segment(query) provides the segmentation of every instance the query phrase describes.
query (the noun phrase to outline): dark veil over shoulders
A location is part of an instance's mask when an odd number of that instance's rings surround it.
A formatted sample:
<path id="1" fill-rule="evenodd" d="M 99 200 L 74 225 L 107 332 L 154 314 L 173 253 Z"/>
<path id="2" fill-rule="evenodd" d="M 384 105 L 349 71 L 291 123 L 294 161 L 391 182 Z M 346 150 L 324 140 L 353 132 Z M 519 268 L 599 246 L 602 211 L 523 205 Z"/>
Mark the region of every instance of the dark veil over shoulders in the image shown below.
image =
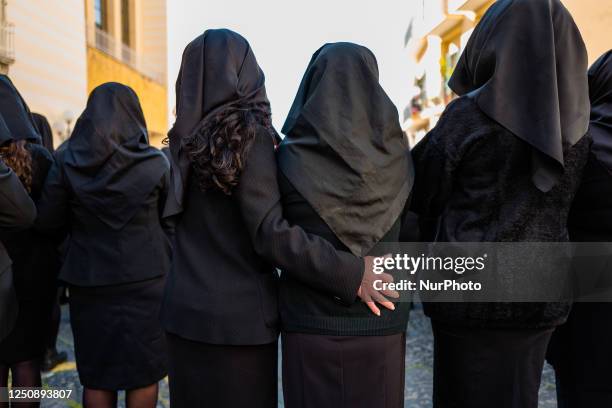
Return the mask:
<path id="1" fill-rule="evenodd" d="M 36 127 L 31 113 L 26 103 L 8 76 L 4 75 L 0 75 L 0 119 L 2 130 L 0 133 L 0 146 L 12 141 L 26 140 L 27 142 L 40 143 L 41 139 Z"/>
<path id="2" fill-rule="evenodd" d="M 340 240 L 356 255 L 366 255 L 390 229 L 403 211 L 413 183 L 413 168 L 407 140 L 400 127 L 398 111 L 379 83 L 378 65 L 374 55 L 367 48 L 351 43 L 334 43 L 325 45 L 314 54 L 306 70 L 293 104 L 282 130 L 286 137 L 278 148 L 279 167 L 300 194 L 304 197 Z"/>
<path id="3" fill-rule="evenodd" d="M 475 29 L 448 84 L 459 95 L 469 95 L 486 115 L 533 147 L 532 164 L 532 177 L 534 185 L 541 191 L 546 192 L 553 188 L 564 171 L 564 143 L 572 147 L 587 133 L 589 118 L 589 104 L 587 78 L 587 52 L 581 35 L 571 15 L 559 0 L 499 0 L 491 6 Z"/>
<path id="4" fill-rule="evenodd" d="M 602 55 L 590 68 L 588 74 L 590 99 L 591 103 L 590 134 L 593 140 L 592 151 L 596 157 L 612 175 L 612 50 Z"/>
<path id="5" fill-rule="evenodd" d="M 80 202 L 101 220 L 113 229 L 121 229 L 131 220 L 168 170 L 170 165 L 164 155 L 158 150 L 150 146 L 144 116 L 137 96 L 131 88 L 118 83 L 106 83 L 93 90 L 89 97 L 86 108 L 79 118 L 72 134 L 61 154 L 67 180 Z"/>

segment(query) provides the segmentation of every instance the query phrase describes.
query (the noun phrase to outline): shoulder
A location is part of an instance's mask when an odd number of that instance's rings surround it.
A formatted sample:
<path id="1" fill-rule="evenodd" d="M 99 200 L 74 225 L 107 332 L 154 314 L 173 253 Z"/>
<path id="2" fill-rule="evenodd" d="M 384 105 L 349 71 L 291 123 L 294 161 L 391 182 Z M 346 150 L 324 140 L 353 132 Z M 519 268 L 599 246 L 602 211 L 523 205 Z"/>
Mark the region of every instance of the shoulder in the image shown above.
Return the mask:
<path id="1" fill-rule="evenodd" d="M 49 166 L 55 162 L 54 158 L 52 154 L 43 146 L 38 144 L 33 144 L 31 143 L 27 145 L 27 149 L 30 153 L 33 162 L 39 165 L 45 165 Z"/>
<path id="2" fill-rule="evenodd" d="M 247 156 L 249 161 L 256 161 L 262 158 L 267 158 L 274 155 L 275 149 L 274 136 L 271 130 L 262 126 L 256 126 L 254 137 L 249 146 Z"/>
<path id="3" fill-rule="evenodd" d="M 53 161 L 53 156 L 48 150 L 48 149 L 43 146 L 39 144 L 32 143 L 28 143 L 27 148 L 30 152 L 33 157 L 39 157 Z"/>
<path id="4" fill-rule="evenodd" d="M 446 108 L 439 120 L 438 127 L 444 130 L 452 129 L 466 133 L 478 132 L 484 130 L 489 132 L 503 129 L 501 126 L 484 114 L 475 101 L 468 96 L 462 96 L 451 102 Z"/>
<path id="5" fill-rule="evenodd" d="M 275 148 L 275 133 L 272 129 L 265 127 L 261 125 L 257 125 L 255 132 L 255 138 L 254 142 L 268 147 Z"/>
<path id="6" fill-rule="evenodd" d="M 500 135 L 504 134 L 506 130 L 494 121 L 486 116 L 474 101 L 470 97 L 463 96 L 451 102 L 444 111 L 435 127 L 429 133 L 426 138 L 432 144 L 440 151 L 447 155 L 460 157 L 481 141 L 490 140 L 491 136 Z"/>

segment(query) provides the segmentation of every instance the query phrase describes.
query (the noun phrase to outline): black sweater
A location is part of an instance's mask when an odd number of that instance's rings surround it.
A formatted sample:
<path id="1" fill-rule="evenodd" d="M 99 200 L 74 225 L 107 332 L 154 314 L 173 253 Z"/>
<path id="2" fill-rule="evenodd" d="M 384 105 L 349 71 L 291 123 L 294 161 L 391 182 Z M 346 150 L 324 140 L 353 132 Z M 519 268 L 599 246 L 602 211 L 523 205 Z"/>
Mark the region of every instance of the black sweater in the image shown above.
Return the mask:
<path id="1" fill-rule="evenodd" d="M 572 147 L 564 146 L 565 171 L 558 184 L 549 193 L 542 193 L 532 184 L 530 164 L 531 147 L 485 115 L 469 97 L 461 97 L 449 105 L 437 125 L 413 150 L 416 174 L 416 182 L 413 194 L 413 208 L 422 218 L 423 241 L 456 242 L 564 242 L 568 240 L 567 221 L 570 207 L 581 180 L 582 172 L 587 160 L 591 142 L 588 134 Z M 547 303 L 529 304 L 474 303 L 456 304 L 431 303 L 425 306 L 425 311 L 431 318 L 452 324 L 485 327 L 529 328 L 553 327 L 564 322 L 570 309 L 570 304 Z"/>
<path id="2" fill-rule="evenodd" d="M 280 282 L 280 306 L 282 331 L 291 332 L 344 336 L 363 336 L 396 334 L 406 331 L 410 308 L 410 303 L 405 301 L 397 304 L 394 312 L 380 306 L 381 317 L 375 316 L 364 303 L 354 296 L 349 303 L 338 298 L 324 285 L 315 286 L 288 271 L 282 271 Z M 305 199 L 294 187 L 288 179 L 279 170 L 279 179 L 285 217 L 292 223 L 298 225 L 309 233 L 323 237 L 341 251 L 348 251 L 348 248 L 344 245 Z M 401 223 L 406 217 L 402 216 L 380 242 L 398 242 L 406 231 Z"/>
<path id="3" fill-rule="evenodd" d="M 278 335 L 277 265 L 315 286 L 325 285 L 335 297 L 349 301 L 353 300 L 360 284 L 364 266 L 362 260 L 348 253 L 336 251 L 330 243 L 318 237 L 306 234 L 302 229 L 292 226 L 284 219 L 277 179 L 277 171 L 273 141 L 268 131 L 260 127 L 251 146 L 237 187 L 228 195 L 216 190 L 201 191 L 193 176 L 186 194 L 184 211 L 177 220 L 173 266 L 168 278 L 165 297 L 162 308 L 162 321 L 166 330 L 187 339 L 214 344 L 237 345 L 255 345 L 274 342 Z"/>

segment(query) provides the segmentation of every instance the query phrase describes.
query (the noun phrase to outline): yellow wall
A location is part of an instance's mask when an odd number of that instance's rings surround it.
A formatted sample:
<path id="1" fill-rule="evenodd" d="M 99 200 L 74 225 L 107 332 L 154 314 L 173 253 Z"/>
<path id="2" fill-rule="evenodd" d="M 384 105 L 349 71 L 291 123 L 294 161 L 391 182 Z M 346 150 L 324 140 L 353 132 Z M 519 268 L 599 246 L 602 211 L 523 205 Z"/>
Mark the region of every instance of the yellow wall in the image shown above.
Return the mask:
<path id="1" fill-rule="evenodd" d="M 605 52 L 612 48 L 612 41 L 609 40 L 612 35 L 612 3 L 608 0 L 563 0 L 564 4 L 572 14 L 581 32 L 588 49 L 590 63 L 592 63 Z"/>
<path id="2" fill-rule="evenodd" d="M 151 144 L 159 146 L 166 134 L 168 125 L 167 110 L 167 90 L 165 86 L 151 80 L 121 62 L 94 48 L 87 47 L 88 93 L 92 91 L 96 86 L 106 82 L 119 82 L 132 87 L 137 94 L 143 109 L 151 140 Z"/>

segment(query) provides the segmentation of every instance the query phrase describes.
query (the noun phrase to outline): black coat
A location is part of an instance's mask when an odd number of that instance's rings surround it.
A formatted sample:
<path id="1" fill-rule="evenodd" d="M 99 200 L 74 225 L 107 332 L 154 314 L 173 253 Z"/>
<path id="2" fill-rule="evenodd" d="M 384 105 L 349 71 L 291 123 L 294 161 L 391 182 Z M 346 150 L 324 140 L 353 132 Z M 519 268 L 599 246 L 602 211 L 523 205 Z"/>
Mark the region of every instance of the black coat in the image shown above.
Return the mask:
<path id="1" fill-rule="evenodd" d="M 170 242 L 165 232 L 161 219 L 169 182 L 167 172 L 160 180 L 158 185 L 143 203 L 133 218 L 123 228 L 117 229 L 110 226 L 89 210 L 82 204 L 65 176 L 64 159 L 67 150 L 59 150 L 56 156 L 56 162 L 51 169 L 40 199 L 37 203 L 39 215 L 36 224 L 39 229 L 50 231 L 62 229 L 70 236 L 64 261 L 59 276 L 60 280 L 71 285 L 89 287 L 123 284 L 146 280 L 165 275 L 170 268 Z"/>
<path id="2" fill-rule="evenodd" d="M 286 269 L 314 285 L 325 285 L 332 295 L 349 302 L 355 299 L 364 268 L 363 261 L 349 253 L 337 252 L 331 244 L 320 238 L 306 234 L 302 229 L 292 226 L 284 219 L 277 179 L 277 171 L 273 141 L 268 130 L 260 128 L 251 147 L 238 185 L 230 196 L 216 190 L 200 191 L 194 176 L 188 183 L 184 203 L 184 210 L 177 221 L 175 249 L 172 270 L 168 277 L 166 292 L 162 310 L 162 321 L 167 331 L 187 339 L 214 344 L 241 345 L 265 344 L 276 340 L 278 333 L 277 280 L 276 266 Z"/>
<path id="3" fill-rule="evenodd" d="M 40 233 L 32 228 L 5 236 L 1 236 L 2 242 L 6 248 L 13 262 L 13 269 L 18 297 L 23 300 L 48 302 L 48 298 L 54 295 L 56 291 L 55 283 L 60 265 L 58 246 L 60 242 L 55 237 Z M 37 144 L 28 144 L 27 148 L 32 158 L 32 180 L 30 196 L 35 202 L 39 199 L 48 173 L 54 161 L 53 156 L 45 147 Z"/>
<path id="4" fill-rule="evenodd" d="M 410 302 L 396 303 L 396 311 L 391 311 L 381 307 L 381 317 L 375 316 L 364 303 L 356 298 L 347 303 L 336 297 L 323 285 L 315 285 L 299 276 L 293 274 L 289 270 L 281 272 L 280 287 L 280 300 L 281 326 L 283 331 L 290 332 L 343 336 L 356 336 L 389 335 L 405 332 L 410 310 Z M 303 228 L 306 232 L 323 237 L 341 251 L 349 250 L 339 239 L 303 196 L 296 189 L 282 172 L 279 172 L 279 181 L 284 213 L 288 221 Z M 403 226 L 409 223 L 408 216 L 405 214 L 397 219 L 391 228 L 380 241 L 389 243 L 410 240 L 406 235 L 410 228 Z M 354 286 L 360 282 L 353 282 Z"/>
<path id="5" fill-rule="evenodd" d="M 32 201 L 18 178 L 4 163 L 0 161 L 0 231 L 4 234 L 26 228 L 33 224 L 36 214 L 36 209 Z M 0 244 L 0 340 L 4 339 L 12 329 L 17 316 L 18 309 L 17 302 L 13 287 L 13 280 L 11 268 L 11 260 L 4 246 Z"/>
<path id="6" fill-rule="evenodd" d="M 612 387 L 609 381 L 609 365 L 612 358 L 610 343 L 612 336 L 612 327 L 607 323 L 612 313 L 612 303 L 593 303 L 575 303 L 567 323 L 556 330 L 550 344 L 548 359 L 564 378 L 571 378 L 569 383 L 564 384 L 564 391 L 569 391 L 574 389 L 593 390 L 593 394 L 602 397 L 609 397 Z M 584 171 L 583 179 L 571 209 L 568 223 L 570 238 L 573 242 L 612 242 L 612 176 L 604 164 L 592 152 Z M 597 406 L 608 406 L 604 403 Z"/>
<path id="7" fill-rule="evenodd" d="M 564 155 L 565 171 L 558 184 L 548 193 L 541 192 L 532 182 L 529 145 L 486 116 L 469 97 L 461 97 L 449 105 L 435 128 L 413 150 L 417 182 L 413 191 L 413 208 L 422 218 L 423 240 L 447 242 L 564 242 L 568 241 L 567 220 L 570 207 L 579 185 L 590 147 L 590 137 L 586 136 L 570 149 L 566 144 Z M 564 322 L 569 312 L 569 304 L 432 304 L 426 305 L 425 310 L 430 317 L 453 324 L 493 327 L 530 328 L 553 327 Z"/>

